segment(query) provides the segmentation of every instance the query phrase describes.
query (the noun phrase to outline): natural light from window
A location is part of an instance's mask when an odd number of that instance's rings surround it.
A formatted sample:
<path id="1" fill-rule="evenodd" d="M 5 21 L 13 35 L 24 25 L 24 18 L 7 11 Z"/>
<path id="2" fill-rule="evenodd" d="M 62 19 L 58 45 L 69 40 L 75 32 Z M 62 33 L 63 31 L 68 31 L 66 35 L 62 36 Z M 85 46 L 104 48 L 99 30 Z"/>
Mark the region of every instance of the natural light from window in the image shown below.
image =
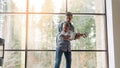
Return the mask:
<path id="1" fill-rule="evenodd" d="M 71 44 L 72 54 L 72 68 L 108 68 L 108 62 L 106 36 L 106 24 L 105 9 L 105 5 L 104 0 L 0 0 L 0 37 L 5 39 L 5 51 L 4 64 L 4 68 L 53 68 L 54 64 L 55 57 L 56 43 L 56 36 L 58 24 L 64 21 L 66 12 L 69 11 L 73 13 L 73 19 L 71 23 L 73 24 L 75 28 L 75 32 L 86 33 L 88 34 L 88 37 L 86 38 L 81 37 L 80 39 L 71 41 L 72 45 Z M 63 59 L 61 63 L 61 68 L 65 68 L 65 57 L 61 58 Z"/>

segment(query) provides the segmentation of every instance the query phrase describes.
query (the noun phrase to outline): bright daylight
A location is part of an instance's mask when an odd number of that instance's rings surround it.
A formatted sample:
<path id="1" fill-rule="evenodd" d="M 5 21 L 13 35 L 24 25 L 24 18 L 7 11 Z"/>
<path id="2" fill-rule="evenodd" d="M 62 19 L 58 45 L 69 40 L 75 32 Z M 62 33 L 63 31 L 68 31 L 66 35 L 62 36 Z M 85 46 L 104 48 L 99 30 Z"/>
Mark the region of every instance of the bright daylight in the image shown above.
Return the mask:
<path id="1" fill-rule="evenodd" d="M 81 37 L 78 39 L 70 41 L 71 43 L 71 57 L 72 59 L 71 68 L 108 68 L 107 52 L 105 51 L 107 46 L 106 41 L 106 32 L 105 11 L 105 6 L 104 0 L 0 0 L 0 38 L 4 39 L 5 40 L 4 44 L 5 43 L 3 63 L 2 67 L 5 68 L 54 68 L 55 63 L 56 49 L 56 40 L 58 25 L 66 20 L 66 12 L 72 12 L 73 16 L 71 23 L 74 27 L 74 31 L 82 34 L 87 33 L 87 38 Z M 66 59 L 63 53 L 60 68 L 65 68 L 66 66 Z M 2 54 L 3 49 L 0 48 L 0 54 Z"/>

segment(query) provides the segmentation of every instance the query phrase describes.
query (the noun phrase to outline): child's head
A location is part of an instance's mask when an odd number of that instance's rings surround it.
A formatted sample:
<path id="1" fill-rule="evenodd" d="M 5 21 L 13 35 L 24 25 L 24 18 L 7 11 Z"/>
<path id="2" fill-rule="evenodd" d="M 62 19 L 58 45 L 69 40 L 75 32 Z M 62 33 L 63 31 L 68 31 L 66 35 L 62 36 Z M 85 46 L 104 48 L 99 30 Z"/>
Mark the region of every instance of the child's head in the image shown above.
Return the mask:
<path id="1" fill-rule="evenodd" d="M 67 30 L 68 32 L 70 28 L 70 24 L 68 23 L 64 23 L 63 26 L 63 31 L 67 32 Z"/>

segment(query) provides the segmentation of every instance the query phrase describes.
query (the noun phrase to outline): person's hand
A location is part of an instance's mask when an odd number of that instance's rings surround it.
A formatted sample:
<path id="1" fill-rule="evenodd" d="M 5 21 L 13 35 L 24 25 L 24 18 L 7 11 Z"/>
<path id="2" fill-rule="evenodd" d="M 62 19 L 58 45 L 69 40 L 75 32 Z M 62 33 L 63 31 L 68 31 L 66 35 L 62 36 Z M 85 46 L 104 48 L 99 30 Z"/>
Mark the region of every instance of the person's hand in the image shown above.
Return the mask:
<path id="1" fill-rule="evenodd" d="M 87 36 L 87 34 L 85 33 L 81 36 L 84 38 L 88 37 Z"/>
<path id="2" fill-rule="evenodd" d="M 76 33 L 75 39 L 79 39 L 81 37 L 85 38 L 86 36 L 87 38 L 87 34 L 83 33 L 85 34 Z"/>
<path id="3" fill-rule="evenodd" d="M 64 36 L 63 34 L 62 38 L 65 40 L 69 40 L 70 38 L 70 36 L 66 35 L 68 36 Z"/>
<path id="4" fill-rule="evenodd" d="M 76 33 L 75 38 L 75 40 L 80 38 L 80 33 Z"/>

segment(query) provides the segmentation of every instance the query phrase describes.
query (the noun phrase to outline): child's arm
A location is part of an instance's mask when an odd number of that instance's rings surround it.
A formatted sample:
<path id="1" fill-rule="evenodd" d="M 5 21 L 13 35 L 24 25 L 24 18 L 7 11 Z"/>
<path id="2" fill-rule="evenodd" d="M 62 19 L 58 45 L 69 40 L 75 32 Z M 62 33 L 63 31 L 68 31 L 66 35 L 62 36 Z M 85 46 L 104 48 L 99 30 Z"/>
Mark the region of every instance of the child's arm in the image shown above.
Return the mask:
<path id="1" fill-rule="evenodd" d="M 70 31 L 70 40 L 75 40 L 75 37 L 76 33 L 72 31 Z"/>
<path id="2" fill-rule="evenodd" d="M 63 35 L 65 34 L 61 32 L 58 36 L 59 39 L 64 40 L 70 40 L 70 36 L 68 35 Z"/>
<path id="3" fill-rule="evenodd" d="M 70 38 L 70 36 L 66 35 L 61 35 L 61 38 L 64 40 L 69 40 Z"/>

